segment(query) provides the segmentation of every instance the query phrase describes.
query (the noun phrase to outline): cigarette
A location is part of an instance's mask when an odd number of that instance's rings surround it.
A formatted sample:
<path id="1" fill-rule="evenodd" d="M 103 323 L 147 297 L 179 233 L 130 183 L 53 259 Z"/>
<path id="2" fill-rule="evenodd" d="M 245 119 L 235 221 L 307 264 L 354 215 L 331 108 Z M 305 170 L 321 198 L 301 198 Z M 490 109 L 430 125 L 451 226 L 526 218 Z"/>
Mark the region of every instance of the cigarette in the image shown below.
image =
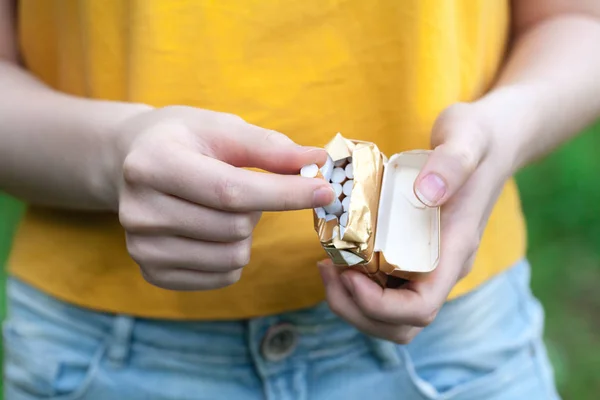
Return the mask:
<path id="1" fill-rule="evenodd" d="M 336 197 L 334 201 L 330 204 L 326 206 L 323 207 L 328 214 L 332 214 L 336 216 L 340 216 L 343 212 L 343 208 L 340 200 Z"/>
<path id="2" fill-rule="evenodd" d="M 340 239 L 344 239 L 343 238 L 345 231 L 345 227 L 341 225 L 339 227 L 339 231 Z"/>
<path id="3" fill-rule="evenodd" d="M 348 213 L 346 212 L 344 212 L 339 219 L 340 223 L 341 226 L 346 227 L 348 222 Z"/>
<path id="4" fill-rule="evenodd" d="M 317 208 L 314 209 L 314 210 L 316 214 L 319 219 L 326 218 L 326 214 L 325 210 L 321 207 Z"/>
<path id="5" fill-rule="evenodd" d="M 342 191 L 344 195 L 348 196 L 351 194 L 353 186 L 353 180 L 350 179 L 343 184 Z"/>
<path id="6" fill-rule="evenodd" d="M 343 191 L 343 186 L 339 183 L 332 183 L 331 185 L 335 192 L 337 198 L 338 196 L 338 198 L 342 195 Z"/>
<path id="7" fill-rule="evenodd" d="M 336 183 L 341 183 L 346 179 L 346 175 L 344 169 L 340 167 L 338 167 L 333 169 L 333 171 L 331 175 L 331 182 Z"/>
<path id="8" fill-rule="evenodd" d="M 331 175 L 334 168 L 334 164 L 332 158 L 331 158 L 328 153 L 327 158 L 325 164 L 320 168 L 321 173 L 325 179 L 329 182 L 331 179 Z"/>
<path id="9" fill-rule="evenodd" d="M 325 218 L 326 221 L 337 220 L 337 216 L 332 214 L 327 214 Z"/>
<path id="10" fill-rule="evenodd" d="M 353 165 L 354 164 L 350 163 L 346 165 L 345 170 L 346 177 L 349 179 L 353 179 L 354 178 L 353 173 Z"/>
<path id="11" fill-rule="evenodd" d="M 350 195 L 347 195 L 342 201 L 343 211 L 345 212 L 349 212 L 350 200 L 351 199 Z"/>
<path id="12" fill-rule="evenodd" d="M 319 170 L 319 168 L 317 164 L 310 164 L 302 167 L 300 171 L 300 175 L 303 177 L 312 178 L 318 178 L 325 179 L 324 177 Z"/>

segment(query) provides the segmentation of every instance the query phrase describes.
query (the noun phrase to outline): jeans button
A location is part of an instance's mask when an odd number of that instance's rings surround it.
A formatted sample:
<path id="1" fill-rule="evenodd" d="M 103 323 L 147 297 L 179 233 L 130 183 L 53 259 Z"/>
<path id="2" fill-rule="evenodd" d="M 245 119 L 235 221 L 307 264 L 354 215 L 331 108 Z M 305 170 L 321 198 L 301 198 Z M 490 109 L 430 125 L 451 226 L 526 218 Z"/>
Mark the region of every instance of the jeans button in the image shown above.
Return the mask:
<path id="1" fill-rule="evenodd" d="M 293 353 L 297 345 L 298 337 L 297 331 L 294 325 L 287 323 L 284 323 L 270 327 L 261 343 L 261 351 L 264 358 L 269 361 L 276 362 L 284 359 Z"/>

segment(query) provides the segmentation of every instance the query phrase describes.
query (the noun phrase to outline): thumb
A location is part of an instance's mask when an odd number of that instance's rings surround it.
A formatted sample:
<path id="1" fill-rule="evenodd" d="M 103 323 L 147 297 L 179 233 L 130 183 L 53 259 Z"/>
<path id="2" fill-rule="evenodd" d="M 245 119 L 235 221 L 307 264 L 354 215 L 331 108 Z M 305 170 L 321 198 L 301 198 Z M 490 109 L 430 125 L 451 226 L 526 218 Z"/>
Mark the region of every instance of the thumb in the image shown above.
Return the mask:
<path id="1" fill-rule="evenodd" d="M 474 172 L 486 155 L 489 143 L 487 132 L 482 128 L 475 115 L 471 105 L 461 104 L 452 106 L 442 113 L 434 125 L 432 132 L 432 145 L 434 149 L 415 181 L 414 192 L 421 202 L 428 206 L 441 206 L 460 189 Z"/>

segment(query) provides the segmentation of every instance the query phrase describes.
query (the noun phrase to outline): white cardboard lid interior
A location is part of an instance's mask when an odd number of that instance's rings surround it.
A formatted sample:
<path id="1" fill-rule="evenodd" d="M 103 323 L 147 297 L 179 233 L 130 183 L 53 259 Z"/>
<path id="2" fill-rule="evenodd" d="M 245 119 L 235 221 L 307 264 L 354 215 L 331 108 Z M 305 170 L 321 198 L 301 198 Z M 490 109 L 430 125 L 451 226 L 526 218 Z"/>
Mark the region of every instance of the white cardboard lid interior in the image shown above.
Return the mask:
<path id="1" fill-rule="evenodd" d="M 385 165 L 381 189 L 375 244 L 375 251 L 381 252 L 387 261 L 403 271 L 414 272 L 430 272 L 437 266 L 439 255 L 439 208 L 433 208 L 427 207 L 418 200 L 413 189 L 415 180 L 428 157 L 428 151 L 409 151 L 393 155 Z"/>

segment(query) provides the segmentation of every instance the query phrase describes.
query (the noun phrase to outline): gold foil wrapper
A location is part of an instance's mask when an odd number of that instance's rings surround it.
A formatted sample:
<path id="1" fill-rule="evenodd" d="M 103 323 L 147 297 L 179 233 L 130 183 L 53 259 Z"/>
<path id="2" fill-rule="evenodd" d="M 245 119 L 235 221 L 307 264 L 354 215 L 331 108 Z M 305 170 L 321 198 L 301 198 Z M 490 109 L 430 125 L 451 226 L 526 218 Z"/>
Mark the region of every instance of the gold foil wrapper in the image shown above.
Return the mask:
<path id="1" fill-rule="evenodd" d="M 411 208 L 402 210 L 402 214 L 390 212 L 390 204 L 398 205 L 394 199 L 394 193 L 402 195 L 407 190 L 412 190 L 411 178 L 406 178 L 407 175 L 395 175 L 404 169 L 410 171 L 418 170 L 425 161 L 426 151 L 411 151 L 393 155 L 390 161 L 393 166 L 386 173 L 386 182 L 382 182 L 385 166 L 390 164 L 374 143 L 346 139 L 339 133 L 324 147 L 334 162 L 352 157 L 354 179 L 348 211 L 348 222 L 341 237 L 338 219 L 327 221 L 314 213 L 314 226 L 322 246 L 335 265 L 340 269 L 352 269 L 363 273 L 382 287 L 397 288 L 407 282 L 422 279 L 435 269 L 439 260 L 440 220 L 439 208 L 432 211 L 412 195 L 402 199 L 411 202 Z M 397 248 L 392 236 L 391 244 L 386 245 L 391 235 L 404 236 L 413 232 L 422 235 L 424 231 L 423 212 L 433 212 L 429 228 L 430 236 L 418 241 L 422 245 L 431 249 L 431 253 L 416 252 L 405 242 L 401 253 L 390 251 Z M 403 269 L 399 261 L 406 254 L 418 254 L 422 262 L 418 262 L 408 269 Z M 375 249 L 378 215 L 380 211 L 389 215 L 382 215 L 377 244 L 380 248 Z M 397 265 L 388 262 L 383 255 L 384 251 L 389 251 Z M 401 188 L 399 192 L 390 188 Z M 415 161 L 414 155 L 421 157 Z M 380 202 L 384 209 L 380 210 Z M 391 231 L 388 226 L 394 227 Z"/>
<path id="2" fill-rule="evenodd" d="M 354 180 L 348 214 L 348 221 L 343 237 L 341 237 L 337 220 L 327 221 L 320 219 L 314 214 L 315 229 L 319 237 L 321 244 L 335 265 L 351 267 L 365 273 L 370 274 L 376 273 L 378 269 L 377 257 L 374 257 L 374 244 L 380 189 L 383 172 L 384 157 L 375 144 L 366 142 L 345 139 L 342 135 L 338 134 L 325 147 L 334 162 L 351 157 L 354 168 Z"/>

